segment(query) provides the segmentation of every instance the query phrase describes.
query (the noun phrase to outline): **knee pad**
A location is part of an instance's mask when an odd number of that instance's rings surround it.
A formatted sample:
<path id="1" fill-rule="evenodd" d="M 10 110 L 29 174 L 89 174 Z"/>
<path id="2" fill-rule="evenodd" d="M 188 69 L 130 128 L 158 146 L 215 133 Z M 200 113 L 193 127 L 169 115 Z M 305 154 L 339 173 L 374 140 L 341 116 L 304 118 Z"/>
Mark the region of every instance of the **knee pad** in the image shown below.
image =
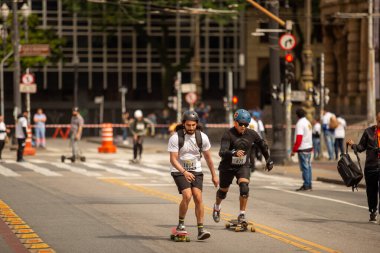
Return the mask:
<path id="1" fill-rule="evenodd" d="M 248 198 L 249 194 L 249 188 L 248 183 L 244 182 L 243 182 L 239 184 L 240 192 L 240 196 L 245 197 L 243 198 Z"/>
<path id="2" fill-rule="evenodd" d="M 217 194 L 216 194 L 219 199 L 225 199 L 227 194 L 227 192 L 222 191 L 219 189 L 218 188 Z"/>

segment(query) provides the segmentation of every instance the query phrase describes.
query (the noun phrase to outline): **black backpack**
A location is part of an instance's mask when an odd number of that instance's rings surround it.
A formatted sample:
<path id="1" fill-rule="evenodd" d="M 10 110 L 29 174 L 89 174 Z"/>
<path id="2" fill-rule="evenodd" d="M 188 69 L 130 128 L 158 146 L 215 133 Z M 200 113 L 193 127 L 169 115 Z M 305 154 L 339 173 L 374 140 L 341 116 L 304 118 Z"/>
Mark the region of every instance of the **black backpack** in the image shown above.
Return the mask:
<path id="1" fill-rule="evenodd" d="M 196 129 L 195 133 L 195 137 L 197 145 L 199 149 L 200 156 L 202 159 L 202 148 L 203 144 L 202 141 L 201 130 L 197 129 Z M 179 129 L 177 130 L 178 138 L 178 151 L 182 148 L 184 144 L 185 134 L 184 130 L 183 129 Z"/>
<path id="2" fill-rule="evenodd" d="M 360 158 L 359 157 L 356 149 L 354 149 L 354 152 L 357 158 L 359 166 L 354 163 L 350 157 L 348 153 L 348 145 L 346 145 L 346 153 L 341 155 L 341 157 L 339 161 L 338 162 L 337 167 L 338 171 L 344 182 L 347 187 L 352 187 L 352 192 L 356 187 L 356 191 L 359 183 L 362 179 L 363 178 L 363 174 L 360 162 Z"/>

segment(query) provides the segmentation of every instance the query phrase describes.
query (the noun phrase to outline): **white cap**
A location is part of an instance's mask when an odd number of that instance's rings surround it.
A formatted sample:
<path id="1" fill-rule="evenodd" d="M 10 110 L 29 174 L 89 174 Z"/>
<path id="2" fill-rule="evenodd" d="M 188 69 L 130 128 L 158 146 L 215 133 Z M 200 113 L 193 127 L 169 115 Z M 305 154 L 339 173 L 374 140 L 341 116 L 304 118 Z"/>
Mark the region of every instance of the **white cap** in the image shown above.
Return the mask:
<path id="1" fill-rule="evenodd" d="M 134 117 L 136 118 L 140 118 L 143 117 L 143 114 L 141 110 L 136 110 L 134 113 Z"/>

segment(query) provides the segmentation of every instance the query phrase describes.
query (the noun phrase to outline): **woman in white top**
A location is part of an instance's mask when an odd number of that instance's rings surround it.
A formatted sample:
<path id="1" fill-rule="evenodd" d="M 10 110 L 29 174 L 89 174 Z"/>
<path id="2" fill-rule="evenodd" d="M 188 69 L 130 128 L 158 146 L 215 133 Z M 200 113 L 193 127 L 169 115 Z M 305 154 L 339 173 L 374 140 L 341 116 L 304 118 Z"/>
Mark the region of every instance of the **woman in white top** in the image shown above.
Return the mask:
<path id="1" fill-rule="evenodd" d="M 339 156 L 338 157 L 338 152 L 340 149 L 340 154 L 342 154 L 345 152 L 344 147 L 345 130 L 347 125 L 346 126 L 346 122 L 342 117 L 338 116 L 337 115 L 338 126 L 335 130 L 334 134 L 335 138 L 335 144 L 334 142 L 335 150 L 335 159 L 338 160 Z"/>
<path id="2" fill-rule="evenodd" d="M 6 125 L 5 125 L 3 116 L 1 114 L 0 117 L 0 162 L 2 159 L 2 153 L 5 143 L 5 141 L 7 133 Z"/>

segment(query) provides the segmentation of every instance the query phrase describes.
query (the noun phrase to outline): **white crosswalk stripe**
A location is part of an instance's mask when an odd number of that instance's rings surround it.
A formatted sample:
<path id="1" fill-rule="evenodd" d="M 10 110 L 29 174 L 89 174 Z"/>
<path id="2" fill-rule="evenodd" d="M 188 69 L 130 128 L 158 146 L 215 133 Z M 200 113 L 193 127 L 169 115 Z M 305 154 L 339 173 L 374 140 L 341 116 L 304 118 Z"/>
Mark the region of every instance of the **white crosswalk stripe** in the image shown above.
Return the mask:
<path id="1" fill-rule="evenodd" d="M 101 173 L 93 172 L 82 168 L 78 168 L 72 165 L 67 164 L 63 163 L 58 163 L 59 162 L 55 163 L 50 163 L 56 167 L 63 169 L 65 169 L 73 172 L 76 173 L 91 177 L 101 177 L 102 175 Z"/>
<path id="2" fill-rule="evenodd" d="M 47 176 L 63 176 L 60 173 L 54 172 L 46 168 L 41 167 L 40 165 L 36 165 L 28 162 L 24 162 L 22 163 L 18 163 L 18 165 L 27 169 L 29 169 L 36 172 L 37 173 Z"/>
<path id="3" fill-rule="evenodd" d="M 115 174 L 127 177 L 135 176 L 139 176 L 139 174 L 135 173 L 133 173 L 125 171 L 119 169 L 115 169 L 110 167 L 103 166 L 99 164 L 95 163 L 89 163 L 85 162 L 87 163 L 81 163 L 85 166 L 93 169 L 97 169 L 102 170 Z"/>
<path id="4" fill-rule="evenodd" d="M 0 165 L 0 174 L 4 176 L 11 177 L 16 177 L 21 175 L 5 167 Z"/>

